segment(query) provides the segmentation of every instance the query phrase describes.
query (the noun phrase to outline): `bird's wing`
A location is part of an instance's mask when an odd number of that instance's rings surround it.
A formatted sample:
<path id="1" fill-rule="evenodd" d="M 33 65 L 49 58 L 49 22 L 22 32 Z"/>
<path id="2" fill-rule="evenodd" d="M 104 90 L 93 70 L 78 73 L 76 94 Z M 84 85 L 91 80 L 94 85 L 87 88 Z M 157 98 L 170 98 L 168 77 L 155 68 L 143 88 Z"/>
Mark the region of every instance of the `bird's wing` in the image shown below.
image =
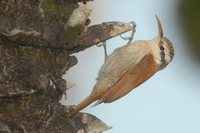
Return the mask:
<path id="1" fill-rule="evenodd" d="M 158 67 L 155 62 L 152 55 L 150 54 L 148 55 L 146 55 L 139 63 L 135 65 L 130 69 L 119 79 L 117 83 L 116 83 L 106 91 L 104 93 L 99 100 L 99 101 L 97 104 L 104 102 L 105 103 L 109 103 L 118 99 L 130 92 L 130 91 L 138 86 L 144 82 L 148 79 L 153 75 L 155 74 L 158 69 Z"/>

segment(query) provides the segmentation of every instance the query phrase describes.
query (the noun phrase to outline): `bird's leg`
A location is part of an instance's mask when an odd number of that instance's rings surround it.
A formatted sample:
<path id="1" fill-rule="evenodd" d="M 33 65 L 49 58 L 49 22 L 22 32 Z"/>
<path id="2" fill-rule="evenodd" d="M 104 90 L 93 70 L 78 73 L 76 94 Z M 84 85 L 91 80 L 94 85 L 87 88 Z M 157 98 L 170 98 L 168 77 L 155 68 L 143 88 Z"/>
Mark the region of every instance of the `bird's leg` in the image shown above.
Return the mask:
<path id="1" fill-rule="evenodd" d="M 107 56 L 107 53 L 106 42 L 104 44 L 106 45 L 103 45 L 104 49 L 104 55 L 105 53 L 104 62 L 106 62 L 107 58 L 108 54 Z"/>
<path id="2" fill-rule="evenodd" d="M 104 46 L 102 47 L 104 47 L 104 51 L 105 57 L 104 58 L 104 62 L 106 62 L 107 58 L 107 52 L 106 45 L 106 41 L 105 41 L 103 42 L 102 42 L 98 44 L 95 45 L 98 47 Z"/>
<path id="3" fill-rule="evenodd" d="M 131 21 L 133 22 L 129 22 L 133 25 L 133 31 L 132 29 L 131 36 L 129 37 L 124 37 L 120 35 L 120 37 L 124 40 L 128 40 L 127 44 L 125 45 L 129 45 L 132 41 L 134 36 L 135 30 L 136 25 L 135 22 Z"/>

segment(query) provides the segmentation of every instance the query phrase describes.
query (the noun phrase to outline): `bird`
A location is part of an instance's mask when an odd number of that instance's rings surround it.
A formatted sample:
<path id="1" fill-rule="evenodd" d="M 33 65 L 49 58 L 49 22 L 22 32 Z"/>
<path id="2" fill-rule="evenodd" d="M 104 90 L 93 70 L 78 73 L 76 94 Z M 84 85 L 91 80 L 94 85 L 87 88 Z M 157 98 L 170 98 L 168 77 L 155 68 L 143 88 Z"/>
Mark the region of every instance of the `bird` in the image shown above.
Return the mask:
<path id="1" fill-rule="evenodd" d="M 158 29 L 158 36 L 150 40 L 139 40 L 118 48 L 111 53 L 107 58 L 105 62 L 100 69 L 93 89 L 90 95 L 84 100 L 76 106 L 74 110 L 68 113 L 68 117 L 72 118 L 75 115 L 80 111 L 92 103 L 95 102 L 94 106 L 98 105 L 102 103 L 110 103 L 115 101 L 126 95 L 131 91 L 136 88 L 147 80 L 151 77 L 157 72 L 164 69 L 174 58 L 174 48 L 171 41 L 163 35 L 163 29 L 160 20 L 156 14 L 155 16 L 157 21 Z"/>

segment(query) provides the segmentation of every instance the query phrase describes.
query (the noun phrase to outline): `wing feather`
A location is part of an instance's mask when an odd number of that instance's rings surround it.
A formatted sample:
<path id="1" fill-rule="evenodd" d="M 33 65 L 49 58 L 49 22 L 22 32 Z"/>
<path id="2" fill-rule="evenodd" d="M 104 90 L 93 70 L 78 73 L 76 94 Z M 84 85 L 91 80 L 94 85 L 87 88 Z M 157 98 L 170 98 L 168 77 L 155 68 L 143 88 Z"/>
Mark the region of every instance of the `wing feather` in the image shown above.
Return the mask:
<path id="1" fill-rule="evenodd" d="M 153 75 L 155 74 L 158 69 L 158 67 L 154 61 L 153 57 L 150 53 L 149 55 L 146 55 L 138 64 L 134 66 L 130 69 L 120 78 L 116 84 L 115 84 L 110 88 L 106 91 L 105 92 L 103 96 L 99 100 L 100 102 L 109 103 L 118 99 L 130 92 L 133 89 L 140 85 L 148 79 Z"/>

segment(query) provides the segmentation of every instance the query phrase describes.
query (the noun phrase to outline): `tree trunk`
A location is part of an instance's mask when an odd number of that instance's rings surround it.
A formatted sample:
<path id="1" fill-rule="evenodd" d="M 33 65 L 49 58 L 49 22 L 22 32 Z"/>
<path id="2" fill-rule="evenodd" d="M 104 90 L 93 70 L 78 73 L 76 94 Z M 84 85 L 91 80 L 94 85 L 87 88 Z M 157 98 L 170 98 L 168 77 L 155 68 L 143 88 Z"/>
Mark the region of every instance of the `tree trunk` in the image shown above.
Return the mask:
<path id="1" fill-rule="evenodd" d="M 67 118 L 67 113 L 70 107 L 65 107 L 58 102 L 65 93 L 67 89 L 67 82 L 62 77 L 68 69 L 77 63 L 77 60 L 75 56 L 71 56 L 72 53 L 81 51 L 89 47 L 125 32 L 134 29 L 129 23 L 114 22 L 110 22 L 87 27 L 89 20 L 88 18 L 91 11 L 85 7 L 79 7 L 77 2 L 82 2 L 86 3 L 87 0 L 4 0 L 0 0 L 0 74 L 0 132 L 11 133 L 35 133 L 53 132 L 80 133 L 85 132 L 96 133 L 101 132 L 109 128 L 97 118 L 91 115 L 79 113 L 72 119 Z"/>

